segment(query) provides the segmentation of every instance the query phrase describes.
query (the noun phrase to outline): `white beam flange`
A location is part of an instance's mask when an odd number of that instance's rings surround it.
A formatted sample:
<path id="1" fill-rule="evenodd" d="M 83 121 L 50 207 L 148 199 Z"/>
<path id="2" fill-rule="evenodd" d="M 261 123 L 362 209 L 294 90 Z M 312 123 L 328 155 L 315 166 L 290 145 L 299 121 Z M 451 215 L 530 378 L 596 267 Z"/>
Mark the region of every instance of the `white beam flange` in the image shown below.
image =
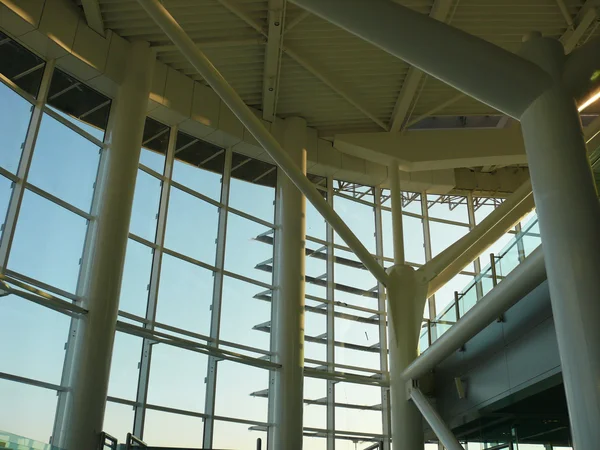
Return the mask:
<path id="1" fill-rule="evenodd" d="M 390 131 L 395 132 L 400 131 L 409 115 L 410 108 L 412 105 L 424 75 L 422 71 L 414 67 L 410 67 L 407 75 L 404 81 L 394 109 L 393 115 L 390 126 Z M 445 22 L 448 20 L 453 0 L 436 0 L 429 15 L 432 18 L 441 22 Z"/>
<path id="2" fill-rule="evenodd" d="M 269 0 L 268 23 L 268 35 L 265 53 L 263 77 L 263 119 L 271 122 L 275 120 L 280 75 L 284 25 L 286 0 Z"/>
<path id="3" fill-rule="evenodd" d="M 299 6 L 331 22 L 478 100 L 514 118 L 518 119 L 534 100 L 552 84 L 551 77 L 537 65 L 491 43 L 388 0 L 354 0 L 350 9 L 347 0 L 289 0 Z"/>
<path id="4" fill-rule="evenodd" d="M 332 75 L 326 73 L 321 69 L 316 67 L 307 57 L 300 54 L 297 50 L 292 48 L 288 44 L 284 48 L 284 52 L 335 92 L 379 126 L 384 130 L 388 132 L 388 126 L 374 114 L 369 111 L 368 108 L 363 105 L 361 100 L 357 99 L 355 94 L 342 87 L 342 83 L 337 80 L 334 80 Z"/>

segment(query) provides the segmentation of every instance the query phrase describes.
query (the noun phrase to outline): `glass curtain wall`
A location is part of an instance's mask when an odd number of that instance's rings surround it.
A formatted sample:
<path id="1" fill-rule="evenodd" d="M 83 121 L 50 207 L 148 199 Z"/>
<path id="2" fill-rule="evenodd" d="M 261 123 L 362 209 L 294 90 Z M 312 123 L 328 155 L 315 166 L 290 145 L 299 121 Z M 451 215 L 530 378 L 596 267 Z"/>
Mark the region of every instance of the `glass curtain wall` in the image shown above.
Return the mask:
<path id="1" fill-rule="evenodd" d="M 24 436 L 35 441 L 50 442 L 53 431 L 58 395 L 62 390 L 62 373 L 71 316 L 81 302 L 80 291 L 80 264 L 86 248 L 86 235 L 89 224 L 94 220 L 93 209 L 97 173 L 104 154 L 104 135 L 107 125 L 111 101 L 25 49 L 0 32 L 0 133 L 2 140 L 0 147 L 0 277 L 2 282 L 30 297 L 33 302 L 0 290 L 0 314 L 4 338 L 0 342 L 0 397 L 5 408 L 0 408 L 0 429 L 11 432 L 11 436 Z"/>
<path id="2" fill-rule="evenodd" d="M 145 126 L 124 270 L 104 429 L 122 442 L 129 431 L 155 446 L 254 448 L 259 437 L 265 444 L 269 421 L 269 383 L 276 366 L 271 363 L 271 304 L 273 287 L 276 166 L 203 141 L 148 117 Z M 108 124 L 111 100 L 22 48 L 5 35 L 0 35 L 0 82 L 2 147 L 0 153 L 0 278 L 25 296 L 10 295 L 0 298 L 0 312 L 8 338 L 0 341 L 0 397 L 13 407 L 0 411 L 0 429 L 41 442 L 51 442 L 57 406 L 57 394 L 64 390 L 63 368 L 71 321 L 81 303 L 81 262 L 88 248 L 86 238 L 89 226 L 95 219 L 96 179 L 105 151 L 104 134 Z M 314 208 L 307 203 L 304 422 L 306 450 L 364 448 L 376 442 L 389 442 L 390 426 L 388 388 L 387 325 L 384 290 Z M 464 235 L 499 204 L 499 200 L 403 192 L 404 241 L 407 263 L 417 268 Z M 386 268 L 393 264 L 390 194 L 387 190 L 314 175 L 308 177 L 369 250 Z M 480 269 L 473 263 L 428 301 L 423 317 L 438 322 L 454 299 Z M 529 230 L 525 247 L 538 245 L 536 230 Z M 518 228 L 492 247 L 491 254 L 502 248 Z"/>

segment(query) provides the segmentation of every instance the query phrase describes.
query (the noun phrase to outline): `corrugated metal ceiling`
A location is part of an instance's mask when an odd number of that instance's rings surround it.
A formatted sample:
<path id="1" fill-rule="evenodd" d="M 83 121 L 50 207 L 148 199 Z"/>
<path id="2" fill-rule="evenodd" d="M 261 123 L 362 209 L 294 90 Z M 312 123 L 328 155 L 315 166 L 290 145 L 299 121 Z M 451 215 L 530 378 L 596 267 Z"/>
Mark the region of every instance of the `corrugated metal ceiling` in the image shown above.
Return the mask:
<path id="1" fill-rule="evenodd" d="M 291 3 L 287 3 L 284 23 L 293 28 L 284 33 L 276 115 L 281 117 L 302 116 L 323 135 L 329 136 L 339 132 L 379 131 L 392 121 L 395 105 L 408 70 L 405 63 L 331 24 L 305 12 Z M 258 0 L 164 0 L 163 3 L 241 96 L 248 105 L 262 109 L 263 81 L 267 35 L 269 2 Z M 567 29 L 567 22 L 555 0 L 455 0 L 448 20 L 453 25 L 512 51 L 517 51 L 524 35 L 536 29 L 549 36 L 560 38 Z M 128 39 L 145 39 L 156 49 L 158 59 L 176 69 L 197 79 L 201 79 L 142 9 L 135 0 L 98 0 L 105 26 Z M 458 96 L 455 90 L 430 77 L 424 77 L 414 97 L 407 122 Z M 463 97 L 435 113 L 439 115 L 471 115 L 494 114 L 493 110 L 477 101 Z M 405 0 L 399 2 L 424 14 L 430 14 L 434 0 Z M 583 6 L 584 0 L 563 0 L 571 17 L 575 18 Z M 581 40 L 586 40 L 595 30 L 596 22 Z"/>

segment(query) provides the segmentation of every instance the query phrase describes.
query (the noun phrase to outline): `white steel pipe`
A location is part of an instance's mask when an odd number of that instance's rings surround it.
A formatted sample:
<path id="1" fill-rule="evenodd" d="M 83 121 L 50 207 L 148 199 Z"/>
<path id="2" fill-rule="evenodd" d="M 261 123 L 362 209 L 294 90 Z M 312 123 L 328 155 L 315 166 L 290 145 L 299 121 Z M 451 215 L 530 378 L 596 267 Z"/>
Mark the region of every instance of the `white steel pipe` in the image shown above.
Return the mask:
<path id="1" fill-rule="evenodd" d="M 405 264 L 404 234 L 403 229 L 402 204 L 402 196 L 399 173 L 399 164 L 397 160 L 394 160 L 388 167 L 389 175 L 388 173 L 391 196 L 392 223 L 393 235 L 393 239 L 394 261 L 396 265 L 401 265 Z"/>
<path id="2" fill-rule="evenodd" d="M 580 103 L 591 93 L 598 88 L 598 80 L 595 75 L 600 71 L 600 59 L 598 56 L 600 53 L 600 37 L 591 40 L 584 45 L 576 49 L 568 55 L 563 72 L 563 80 L 569 90 L 570 94 Z"/>
<path id="3" fill-rule="evenodd" d="M 514 118 L 519 118 L 524 111 L 552 82 L 547 74 L 534 64 L 495 45 L 389 0 L 290 0 L 295 4 L 333 23 L 463 92 L 497 109 Z"/>
<path id="4" fill-rule="evenodd" d="M 411 388 L 410 392 L 410 396 L 413 402 L 421 413 L 436 435 L 443 446 L 448 450 L 464 450 L 464 449 L 452 432 L 422 392 L 417 388 Z"/>
<path id="5" fill-rule="evenodd" d="M 432 295 L 466 266 L 517 223 L 523 216 L 533 209 L 534 205 L 530 180 L 522 185 L 508 198 L 479 224 L 472 229 L 469 233 L 432 259 L 419 269 L 423 281 L 430 282 L 428 296 Z"/>
<path id="6" fill-rule="evenodd" d="M 565 86 L 563 75 L 565 57 L 562 45 L 554 40 L 534 35 L 522 47 L 522 54 L 544 68 L 553 77 L 554 85 L 535 101 L 521 118 L 525 146 L 536 203 L 541 238 L 543 243 L 551 302 L 574 447 L 580 450 L 596 450 L 600 441 L 600 331 L 598 324 L 600 305 L 598 298 L 600 290 L 600 242 L 597 237 L 600 226 L 600 210 L 594 178 L 587 156 L 580 118 L 573 98 Z"/>
<path id="7" fill-rule="evenodd" d="M 407 367 L 402 374 L 403 380 L 417 379 L 436 367 L 441 362 L 476 335 L 546 279 L 546 274 L 542 249 L 539 247 L 515 270 L 485 296 L 454 325 Z"/>
<path id="8" fill-rule="evenodd" d="M 273 398 L 274 411 L 273 448 L 285 448 L 291 450 L 301 450 L 303 431 L 303 405 L 305 293 L 305 215 L 306 209 L 305 198 L 287 176 L 280 176 L 277 181 L 275 258 L 274 271 L 275 284 L 279 288 L 274 292 L 273 317 L 272 349 L 275 354 L 275 362 L 281 365 L 281 369 L 274 373 L 274 384 L 271 384 L 270 394 Z M 306 174 L 306 120 L 294 117 L 285 120 L 284 145 L 301 170 Z"/>
<path id="9" fill-rule="evenodd" d="M 161 3 L 157 0 L 138 0 L 138 2 L 149 15 L 171 40 L 184 56 L 214 90 L 270 156 L 292 181 L 324 218 L 335 230 L 377 280 L 385 285 L 388 277 L 384 269 L 370 253 L 302 172 L 285 152 L 279 143 L 264 126 L 259 118 L 254 114 L 203 53 L 194 43 Z"/>

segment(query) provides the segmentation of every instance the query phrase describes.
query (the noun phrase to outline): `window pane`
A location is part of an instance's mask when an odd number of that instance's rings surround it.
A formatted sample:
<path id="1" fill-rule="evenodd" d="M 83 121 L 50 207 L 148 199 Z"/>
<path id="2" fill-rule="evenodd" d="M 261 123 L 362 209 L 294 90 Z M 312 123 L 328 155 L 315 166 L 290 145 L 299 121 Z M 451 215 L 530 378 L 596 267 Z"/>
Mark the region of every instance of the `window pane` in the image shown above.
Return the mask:
<path id="1" fill-rule="evenodd" d="M 262 444 L 262 449 L 266 448 L 267 440 L 266 432 L 250 429 L 254 426 L 239 423 L 220 421 L 216 420 L 214 424 L 214 429 L 213 448 L 218 449 L 230 449 L 251 450 L 257 448 L 257 439 L 261 438 Z"/>
<path id="2" fill-rule="evenodd" d="M 305 261 L 306 284 L 305 286 L 306 294 L 316 296 L 320 298 L 325 298 L 326 294 L 326 286 L 327 280 L 326 276 L 327 254 L 327 248 L 320 244 L 309 241 L 305 241 L 307 253 Z"/>
<path id="3" fill-rule="evenodd" d="M 411 216 L 403 215 L 403 223 L 404 245 L 405 257 L 407 262 L 422 264 L 425 263 L 424 241 L 423 232 L 422 220 Z M 385 257 L 393 257 L 394 250 L 393 247 L 393 232 L 392 213 L 386 210 L 382 210 L 383 249 Z"/>
<path id="4" fill-rule="evenodd" d="M 430 223 L 430 230 L 431 240 L 432 256 L 434 257 L 464 236 L 469 232 L 469 228 L 466 226 L 462 226 L 452 225 L 431 220 Z"/>
<path id="5" fill-rule="evenodd" d="M 317 239 L 326 240 L 326 229 L 327 225 L 324 219 L 321 215 L 312 204 L 307 199 L 306 204 L 306 235 L 317 238 Z"/>
<path id="6" fill-rule="evenodd" d="M 52 109 L 58 110 L 64 114 L 60 114 L 73 123 L 101 141 L 104 139 L 104 131 L 106 130 L 111 103 L 109 98 L 103 95 L 71 76 L 67 74 L 59 69 L 55 69 L 51 80 L 48 97 L 48 104 L 53 107 Z"/>
<path id="7" fill-rule="evenodd" d="M 12 181 L 5 177 L 0 175 L 0 227 L 4 224 L 12 192 Z M 3 234 L 0 232 L 0 236 Z"/>
<path id="8" fill-rule="evenodd" d="M 8 265 L 10 269 L 54 286 L 74 294 L 76 288 L 87 224 L 85 219 L 29 191 L 25 191 Z"/>
<path id="9" fill-rule="evenodd" d="M 182 184 L 215 200 L 220 200 L 221 190 L 221 181 L 224 170 L 225 156 L 225 150 L 196 138 L 180 132 L 178 135 L 174 162 L 172 179 L 177 182 Z"/>
<path id="10" fill-rule="evenodd" d="M 5 41 L 0 48 L 0 72 L 21 88 L 33 96 L 37 96 L 44 68 L 44 61 L 36 55 L 26 49 L 3 33 L 0 32 L 0 40 Z"/>
<path id="11" fill-rule="evenodd" d="M 268 399 L 261 396 L 255 396 L 251 394 L 268 389 L 269 375 L 268 370 L 223 360 L 218 362 L 217 377 L 217 385 L 215 411 L 215 415 L 219 416 L 251 420 L 261 422 L 267 422 Z"/>
<path id="12" fill-rule="evenodd" d="M 443 202 L 439 200 L 442 196 L 429 194 L 427 197 L 430 205 L 428 213 L 430 218 L 440 218 L 465 223 L 469 223 L 468 214 L 467 199 L 464 197 L 453 196 L 445 198 Z"/>
<path id="13" fill-rule="evenodd" d="M 264 220 L 270 223 L 274 223 L 274 209 L 275 189 L 277 172 L 275 166 L 234 153 L 232 160 L 232 176 L 230 188 L 230 196 L 229 203 L 230 207 L 237 209 Z"/>
<path id="14" fill-rule="evenodd" d="M 138 366 L 142 352 L 142 339 L 125 333 L 117 332 L 115 336 L 115 341 L 113 349 L 108 395 L 114 397 L 130 400 L 135 400 L 136 398 L 139 370 Z"/>
<path id="15" fill-rule="evenodd" d="M 186 330 L 208 336 L 210 332 L 212 295 L 214 281 L 213 272 L 165 254 L 162 260 L 161 276 L 156 316 L 156 321 Z"/>
<path id="16" fill-rule="evenodd" d="M 171 188 L 165 239 L 165 246 L 172 250 L 214 266 L 216 254 L 216 242 L 218 226 L 218 208 L 179 189 Z"/>
<path id="17" fill-rule="evenodd" d="M 148 393 L 148 403 L 161 406 L 196 412 L 203 412 L 205 405 L 205 381 L 208 357 L 206 355 L 161 343 L 153 345 Z"/>
<path id="18" fill-rule="evenodd" d="M 90 210 L 99 163 L 99 147 L 45 113 L 42 120 L 34 153 L 28 178 L 30 183 L 71 204 L 87 212 Z"/>
<path id="19" fill-rule="evenodd" d="M 374 319 L 361 318 L 357 318 L 354 320 L 336 317 L 335 320 L 335 339 L 342 342 L 371 348 L 379 345 L 379 325 L 378 320 Z M 346 316 L 346 317 L 350 317 L 351 313 Z"/>
<path id="20" fill-rule="evenodd" d="M 224 277 L 220 333 L 220 339 L 231 342 L 238 343 L 257 348 L 268 350 L 270 341 L 269 333 L 256 329 L 257 326 L 269 322 L 271 318 L 271 303 L 255 298 L 258 294 L 264 293 L 264 288 L 226 276 Z M 268 332 L 270 328 L 270 323 L 267 327 Z"/>
<path id="21" fill-rule="evenodd" d="M 161 180 L 138 169 L 130 226 L 130 232 L 147 240 L 154 242 L 156 231 L 161 189 Z"/>
<path id="22" fill-rule="evenodd" d="M 326 429 L 327 427 L 327 407 L 319 402 L 327 397 L 327 381 L 325 380 L 306 377 L 304 379 L 304 399 L 315 403 L 304 403 L 303 427 Z"/>
<path id="23" fill-rule="evenodd" d="M 150 277 L 153 257 L 151 248 L 134 240 L 130 239 L 128 241 L 121 288 L 119 308 L 121 310 L 145 318 L 148 298 L 148 286 L 150 281 Z"/>
<path id="24" fill-rule="evenodd" d="M 202 418 L 169 413 L 148 409 L 146 413 L 146 417 L 144 431 L 144 441 L 151 446 L 159 446 L 171 448 L 175 447 L 190 448 L 201 448 L 203 436 L 203 423 Z"/>
<path id="25" fill-rule="evenodd" d="M 103 428 L 103 431 L 118 439 L 119 442 L 126 442 L 127 434 L 132 432 L 134 419 L 134 408 L 131 406 L 107 401 L 106 405 Z"/>
<path id="26" fill-rule="evenodd" d="M 147 117 L 145 123 L 142 142 L 142 149 L 140 159 L 140 163 L 163 175 L 170 136 L 170 127 L 155 120 Z"/>
<path id="27" fill-rule="evenodd" d="M 336 430 L 352 431 L 378 434 L 382 434 L 382 414 L 381 410 L 363 409 L 365 410 L 340 407 L 336 407 L 335 413 L 336 417 Z M 377 387 L 350 383 L 339 383 L 335 385 L 336 399 L 336 403 L 342 403 L 367 407 L 380 407 L 381 403 L 381 388 Z"/>
<path id="28" fill-rule="evenodd" d="M 363 367 L 376 370 L 380 369 L 380 357 L 378 349 L 369 352 L 365 351 L 342 347 L 335 347 L 335 362 L 338 364 L 353 366 L 358 367 Z M 336 336 L 336 341 L 338 340 Z"/>
<path id="29" fill-rule="evenodd" d="M 356 202 L 343 197 L 334 196 L 334 204 L 335 210 L 358 238 L 369 251 L 374 254 L 376 250 L 375 245 L 375 224 L 374 207 Z M 347 245 L 339 236 L 336 232 L 334 240 L 336 244 Z"/>
<path id="30" fill-rule="evenodd" d="M 435 296 L 436 304 L 436 311 L 439 316 L 448 305 L 452 304 L 455 300 L 455 296 L 454 292 L 460 292 L 469 285 L 469 283 L 473 281 L 473 277 L 468 275 L 458 274 L 436 292 Z M 472 271 L 472 264 L 467 269 Z M 451 320 L 455 320 L 454 316 Z"/>
<path id="31" fill-rule="evenodd" d="M 326 438 L 320 437 L 312 437 L 304 436 L 303 441 L 303 450 L 327 450 L 327 442 Z"/>
<path id="32" fill-rule="evenodd" d="M 60 384 L 65 353 L 64 346 L 67 340 L 70 322 L 69 317 L 60 313 L 23 299 L 14 295 L 10 295 L 1 299 L 0 304 L 0 317 L 2 317 L 2 333 L 5 338 L 0 340 L 0 371 L 16 375 L 56 384 Z"/>
<path id="33" fill-rule="evenodd" d="M 272 283 L 272 273 L 266 267 L 272 267 L 273 250 L 273 246 L 268 243 L 260 242 L 257 238 L 261 235 L 272 232 L 272 229 L 232 213 L 228 214 L 226 247 L 225 256 L 225 269 L 234 273 L 245 276 L 251 279 L 261 281 L 265 283 Z"/>
<path id="34" fill-rule="evenodd" d="M 0 422 L 2 430 L 40 442 L 48 443 L 52 432 L 58 395 L 55 391 L 0 379 L 0 397 L 5 407 L 0 408 Z"/>
<path id="35" fill-rule="evenodd" d="M 0 108 L 0 136 L 2 136 L 2 140 L 0 144 L 0 166 L 13 173 L 16 173 L 21 156 L 23 144 L 25 140 L 27 131 L 31 117 L 32 105 L 16 93 L 2 83 L 0 83 L 0 104 L 2 104 L 2 108 Z M 0 50 L 5 46 L 0 46 Z"/>
<path id="36" fill-rule="evenodd" d="M 166 160 L 166 156 L 156 152 L 145 148 L 142 148 L 140 155 L 140 164 L 141 164 L 161 174 L 162 176 Z"/>

